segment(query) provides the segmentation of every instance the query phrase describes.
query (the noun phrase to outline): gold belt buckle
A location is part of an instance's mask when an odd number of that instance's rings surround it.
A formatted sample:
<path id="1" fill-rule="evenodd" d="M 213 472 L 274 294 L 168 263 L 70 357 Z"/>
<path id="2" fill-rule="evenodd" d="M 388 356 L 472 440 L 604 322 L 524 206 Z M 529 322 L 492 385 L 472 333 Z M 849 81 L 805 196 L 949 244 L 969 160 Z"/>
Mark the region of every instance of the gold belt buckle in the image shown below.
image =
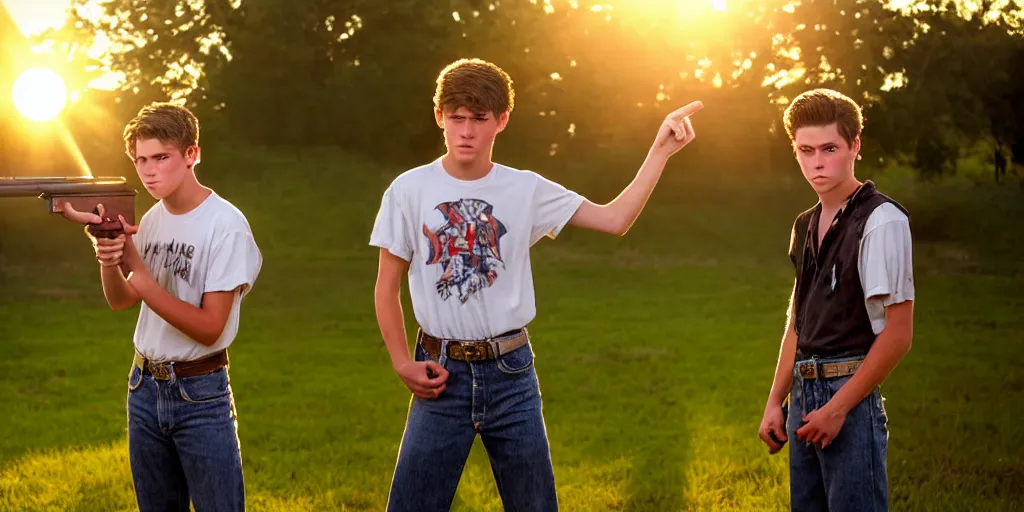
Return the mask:
<path id="1" fill-rule="evenodd" d="M 802 362 L 800 365 L 800 373 L 803 378 L 808 379 L 817 379 L 817 370 L 815 362 Z"/>
<path id="2" fill-rule="evenodd" d="M 170 380 L 171 377 L 170 372 L 170 366 L 167 364 L 157 364 L 149 363 L 149 368 L 152 375 L 154 379 L 161 380 Z"/>
<path id="3" fill-rule="evenodd" d="M 486 359 L 486 347 L 473 344 L 459 344 L 458 343 L 449 345 L 450 349 L 450 354 L 453 359 L 468 361 L 477 361 Z"/>
<path id="4" fill-rule="evenodd" d="M 466 359 L 467 360 L 477 361 L 483 359 L 480 349 L 480 347 L 476 345 L 465 345 L 463 349 Z"/>
<path id="5" fill-rule="evenodd" d="M 449 355 L 452 359 L 460 360 L 464 358 L 461 346 L 457 345 L 449 345 L 448 349 Z"/>

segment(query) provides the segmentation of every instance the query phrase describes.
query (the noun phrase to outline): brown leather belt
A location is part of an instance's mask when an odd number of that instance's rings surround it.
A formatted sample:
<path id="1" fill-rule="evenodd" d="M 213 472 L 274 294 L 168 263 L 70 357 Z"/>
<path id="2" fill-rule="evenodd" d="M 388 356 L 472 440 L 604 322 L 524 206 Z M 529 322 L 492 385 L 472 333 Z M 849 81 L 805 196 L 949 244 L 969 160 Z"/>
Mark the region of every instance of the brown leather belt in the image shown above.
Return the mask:
<path id="1" fill-rule="evenodd" d="M 222 350 L 208 356 L 192 361 L 155 363 L 136 352 L 134 364 L 142 369 L 143 374 L 148 374 L 157 380 L 170 380 L 172 371 L 177 378 L 183 378 L 209 374 L 229 366 L 227 351 Z"/>
<path id="2" fill-rule="evenodd" d="M 805 379 L 832 378 L 838 378 L 853 375 L 863 363 L 863 359 L 839 362 L 817 362 L 813 360 L 799 362 L 798 367 L 801 377 Z"/>
<path id="3" fill-rule="evenodd" d="M 450 359 L 462 361 L 478 361 L 495 360 L 497 356 L 509 353 L 526 345 L 530 339 L 526 327 L 504 333 L 496 337 L 485 340 L 465 340 L 443 339 L 437 338 L 419 330 L 417 336 L 417 341 L 434 360 L 438 360 L 441 352 L 442 342 L 447 340 L 447 355 Z"/>

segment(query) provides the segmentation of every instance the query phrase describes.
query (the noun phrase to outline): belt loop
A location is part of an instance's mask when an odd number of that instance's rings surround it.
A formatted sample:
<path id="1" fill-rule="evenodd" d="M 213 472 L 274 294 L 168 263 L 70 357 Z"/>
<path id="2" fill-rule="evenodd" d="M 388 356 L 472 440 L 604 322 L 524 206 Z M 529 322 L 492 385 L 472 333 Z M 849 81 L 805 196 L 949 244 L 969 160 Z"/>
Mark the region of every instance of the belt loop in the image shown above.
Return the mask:
<path id="1" fill-rule="evenodd" d="M 493 338 L 489 338 L 485 341 L 490 347 L 495 360 L 499 359 L 501 354 L 500 355 L 499 343 L 493 340 Z"/>
<path id="2" fill-rule="evenodd" d="M 444 368 L 446 368 L 446 364 L 448 359 L 448 345 L 449 343 L 447 339 L 441 339 L 441 344 L 438 359 L 438 364 Z"/>

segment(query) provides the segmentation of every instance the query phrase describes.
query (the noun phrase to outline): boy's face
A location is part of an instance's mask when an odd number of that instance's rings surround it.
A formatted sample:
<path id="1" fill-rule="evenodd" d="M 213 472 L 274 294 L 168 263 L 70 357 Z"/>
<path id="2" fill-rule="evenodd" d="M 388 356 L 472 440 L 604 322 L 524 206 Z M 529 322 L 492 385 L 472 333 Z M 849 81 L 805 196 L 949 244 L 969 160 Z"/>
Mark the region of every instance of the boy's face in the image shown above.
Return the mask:
<path id="1" fill-rule="evenodd" d="M 826 194 L 853 177 L 855 159 L 860 149 L 860 137 L 855 138 L 852 147 L 846 141 L 838 132 L 836 123 L 825 126 L 807 126 L 797 129 L 793 142 L 797 159 L 805 178 L 818 195 Z"/>
<path id="2" fill-rule="evenodd" d="M 198 153 L 198 148 L 194 146 L 183 152 L 178 147 L 172 143 L 165 144 L 158 139 L 139 139 L 136 144 L 136 157 L 134 163 L 138 174 L 146 190 L 157 200 L 161 200 L 175 192 L 194 164 Z"/>
<path id="3" fill-rule="evenodd" d="M 445 111 L 435 110 L 437 124 L 443 130 L 446 147 L 450 156 L 460 163 L 469 164 L 489 159 L 495 137 L 506 127 L 509 115 L 507 111 L 496 118 L 492 112 L 475 113 L 464 107 L 458 107 L 457 109 Z"/>

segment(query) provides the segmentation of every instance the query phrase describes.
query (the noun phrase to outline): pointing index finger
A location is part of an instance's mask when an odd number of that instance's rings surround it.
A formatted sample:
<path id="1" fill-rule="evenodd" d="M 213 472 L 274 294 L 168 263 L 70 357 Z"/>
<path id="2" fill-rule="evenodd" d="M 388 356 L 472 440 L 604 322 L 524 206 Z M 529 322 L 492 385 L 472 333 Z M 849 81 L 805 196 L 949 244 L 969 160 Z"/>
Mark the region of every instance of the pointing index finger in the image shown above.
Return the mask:
<path id="1" fill-rule="evenodd" d="M 675 119 L 679 119 L 688 117 L 698 112 L 704 108 L 702 101 L 694 101 L 672 112 L 669 116 Z"/>

